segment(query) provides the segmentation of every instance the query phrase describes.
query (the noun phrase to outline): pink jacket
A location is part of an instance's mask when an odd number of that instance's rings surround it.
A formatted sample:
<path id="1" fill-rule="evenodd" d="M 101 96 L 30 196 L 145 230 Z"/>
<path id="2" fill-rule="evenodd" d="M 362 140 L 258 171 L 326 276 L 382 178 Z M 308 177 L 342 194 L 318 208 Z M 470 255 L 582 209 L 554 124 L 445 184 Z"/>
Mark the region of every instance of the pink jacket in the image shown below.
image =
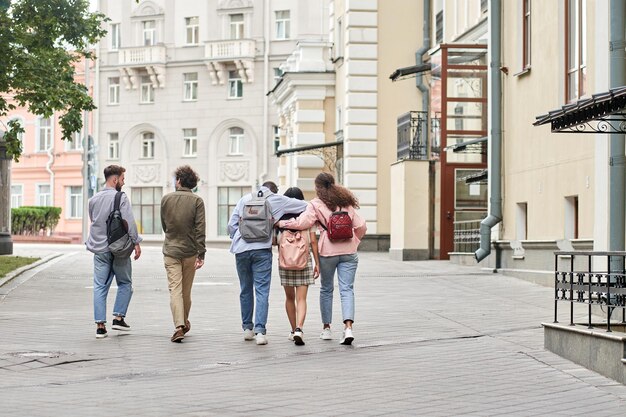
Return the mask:
<path id="1" fill-rule="evenodd" d="M 331 256 L 351 254 L 356 253 L 361 240 L 365 234 L 367 229 L 365 221 L 361 218 L 356 210 L 352 207 L 349 207 L 340 209 L 348 212 L 352 220 L 354 231 L 352 239 L 341 241 L 331 241 L 328 237 L 326 231 L 320 227 L 320 238 L 318 243 L 318 247 L 320 256 Z M 318 197 L 309 202 L 305 211 L 297 218 L 278 222 L 278 226 L 282 228 L 286 228 L 298 230 L 302 230 L 310 228 L 317 223 L 326 225 L 328 219 L 332 213 L 327 207 Z"/>

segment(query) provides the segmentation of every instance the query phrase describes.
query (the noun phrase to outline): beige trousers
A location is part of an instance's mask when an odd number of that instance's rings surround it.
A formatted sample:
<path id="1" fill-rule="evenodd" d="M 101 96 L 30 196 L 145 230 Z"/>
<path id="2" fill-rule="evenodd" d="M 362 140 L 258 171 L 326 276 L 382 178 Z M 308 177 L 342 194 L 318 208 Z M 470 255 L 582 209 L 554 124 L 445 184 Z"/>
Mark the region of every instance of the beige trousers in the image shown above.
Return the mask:
<path id="1" fill-rule="evenodd" d="M 180 259 L 164 256 L 164 262 L 168 280 L 168 287 L 170 294 L 170 305 L 175 327 L 184 326 L 189 316 L 191 305 L 191 291 L 195 274 L 195 264 L 196 256 Z"/>

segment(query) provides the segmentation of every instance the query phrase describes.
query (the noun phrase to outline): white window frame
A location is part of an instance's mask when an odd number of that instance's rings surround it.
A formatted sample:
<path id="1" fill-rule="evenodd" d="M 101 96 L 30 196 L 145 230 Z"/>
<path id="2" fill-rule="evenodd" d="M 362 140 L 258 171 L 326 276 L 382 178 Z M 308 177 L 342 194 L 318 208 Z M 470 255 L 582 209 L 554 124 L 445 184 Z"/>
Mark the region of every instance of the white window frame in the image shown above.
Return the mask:
<path id="1" fill-rule="evenodd" d="M 23 206 L 24 202 L 23 204 L 24 186 L 21 184 L 11 184 L 11 208 L 17 208 Z M 16 190 L 19 186 L 19 195 L 18 193 L 14 193 L 14 187 Z"/>
<path id="2" fill-rule="evenodd" d="M 192 73 L 183 73 L 183 87 L 184 91 L 183 100 L 186 101 L 197 101 L 198 97 L 198 75 L 197 71 Z M 195 79 L 190 79 L 192 75 L 195 76 Z"/>
<path id="3" fill-rule="evenodd" d="M 187 128 L 183 130 L 183 143 L 184 141 L 183 156 L 186 157 L 197 157 L 197 129 L 193 128 Z"/>
<path id="4" fill-rule="evenodd" d="M 52 206 L 52 202 L 51 200 L 52 196 L 51 189 L 51 183 L 39 183 L 35 185 L 36 195 L 35 206 Z M 41 187 L 48 187 L 47 192 L 42 192 Z"/>
<path id="5" fill-rule="evenodd" d="M 234 14 L 229 14 L 229 21 L 230 39 L 241 39 L 245 38 L 245 17 L 243 13 L 238 13 Z M 241 20 L 233 20 L 237 16 L 241 16 Z"/>
<path id="6" fill-rule="evenodd" d="M 110 50 L 112 51 L 118 51 L 121 45 L 120 34 L 120 23 L 110 23 Z"/>
<path id="7" fill-rule="evenodd" d="M 274 152 L 278 151 L 279 147 L 280 147 L 281 133 L 280 127 L 278 125 L 274 125 L 272 126 L 273 130 L 273 134 Z"/>
<path id="8" fill-rule="evenodd" d="M 112 77 L 108 78 L 108 88 L 108 105 L 119 105 L 120 85 L 120 77 Z"/>
<path id="9" fill-rule="evenodd" d="M 235 156 L 239 155 L 243 155 L 243 144 L 245 132 L 242 128 L 234 127 L 229 129 L 229 150 L 228 155 Z"/>
<path id="10" fill-rule="evenodd" d="M 72 135 L 72 141 L 69 141 L 65 140 L 65 151 L 82 151 L 83 147 L 82 146 L 82 137 L 81 132 L 74 132 Z"/>
<path id="11" fill-rule="evenodd" d="M 66 208 L 66 219 L 81 219 L 83 215 L 83 186 L 66 186 L 67 203 Z M 78 189 L 79 191 L 73 193 L 72 191 L 77 191 L 74 189 Z"/>
<path id="12" fill-rule="evenodd" d="M 151 80 L 150 81 L 150 76 L 141 76 L 140 93 L 140 104 L 150 104 L 154 103 L 154 87 Z"/>
<path id="13" fill-rule="evenodd" d="M 274 79 L 274 84 L 276 85 L 280 80 L 284 73 L 284 72 L 281 68 L 277 67 L 275 67 L 274 69 L 273 67 Z"/>
<path id="14" fill-rule="evenodd" d="M 9 121 L 16 121 L 21 126 L 19 127 L 25 128 L 25 121 L 22 117 L 18 116 L 14 117 L 10 117 Z M 23 150 L 24 144 L 24 136 L 25 132 L 22 132 L 17 135 L 18 140 L 21 142 L 22 148 Z"/>
<path id="15" fill-rule="evenodd" d="M 229 71 L 228 88 L 228 99 L 241 99 L 243 96 L 243 82 L 237 70 L 233 71 Z"/>
<path id="16" fill-rule="evenodd" d="M 275 35 L 277 40 L 285 40 L 290 38 L 290 10 L 276 10 L 275 13 L 275 30 L 276 28 Z"/>
<path id="17" fill-rule="evenodd" d="M 143 46 L 152 46 L 156 45 L 156 20 L 146 20 L 142 22 Z"/>
<path id="18" fill-rule="evenodd" d="M 197 45 L 199 42 L 199 16 L 192 16 L 190 17 L 186 17 L 185 20 L 186 31 L 185 34 L 186 45 Z"/>
<path id="19" fill-rule="evenodd" d="M 155 138 L 153 133 L 149 132 L 142 133 L 141 152 L 141 159 L 154 159 L 155 155 Z"/>
<path id="20" fill-rule="evenodd" d="M 118 160 L 119 158 L 119 134 L 116 132 L 109 132 L 108 135 L 108 159 L 111 160 Z"/>
<path id="21" fill-rule="evenodd" d="M 37 152 L 45 152 L 52 148 L 53 138 L 53 133 L 54 117 L 46 118 L 39 117 L 37 120 L 36 149 L 34 150 Z M 42 126 L 42 121 L 49 121 L 50 125 L 48 126 Z M 44 142 L 42 144 L 42 132 L 45 136 L 43 139 Z"/>

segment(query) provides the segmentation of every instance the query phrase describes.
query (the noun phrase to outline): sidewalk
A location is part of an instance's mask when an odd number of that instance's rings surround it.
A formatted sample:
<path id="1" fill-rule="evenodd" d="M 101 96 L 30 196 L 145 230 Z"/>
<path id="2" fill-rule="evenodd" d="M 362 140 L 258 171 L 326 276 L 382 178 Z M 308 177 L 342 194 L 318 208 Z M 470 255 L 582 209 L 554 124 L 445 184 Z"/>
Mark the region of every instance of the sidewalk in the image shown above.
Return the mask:
<path id="1" fill-rule="evenodd" d="M 193 291 L 192 330 L 181 345 L 169 342 L 173 328 L 169 307 L 169 295 L 159 247 L 145 247 L 139 261 L 133 262 L 135 291 L 126 320 L 134 329 L 125 335 L 109 329 L 109 338 L 97 341 L 92 316 L 92 256 L 79 245 L 15 245 L 15 255 L 44 256 L 59 252 L 59 257 L 20 276 L 20 286 L 2 290 L 8 294 L 0 303 L 0 414 L 27 416 L 90 416 L 109 415 L 160 416 L 299 415 L 488 416 L 575 415 L 626 416 L 626 387 L 544 350 L 541 322 L 553 320 L 553 290 L 513 278 L 439 261 L 413 262 L 392 262 L 385 253 L 361 253 L 355 288 L 356 298 L 355 344 L 351 347 L 339 345 L 341 315 L 338 290 L 334 292 L 334 341 L 319 340 L 318 284 L 309 291 L 309 310 L 305 328 L 305 346 L 297 347 L 287 340 L 289 329 L 283 306 L 284 297 L 276 269 L 271 291 L 267 346 L 243 341 L 240 323 L 237 280 L 233 256 L 223 249 L 208 249 L 206 266 L 198 271 Z M 108 312 L 112 309 L 114 289 L 109 299 Z"/>

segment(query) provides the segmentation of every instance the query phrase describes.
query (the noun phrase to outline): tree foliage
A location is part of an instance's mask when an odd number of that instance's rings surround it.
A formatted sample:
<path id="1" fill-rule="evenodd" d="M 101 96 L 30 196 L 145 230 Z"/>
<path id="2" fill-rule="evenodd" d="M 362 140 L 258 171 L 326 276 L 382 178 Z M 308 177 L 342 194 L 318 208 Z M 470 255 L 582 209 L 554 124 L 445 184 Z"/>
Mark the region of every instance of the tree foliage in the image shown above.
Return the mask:
<path id="1" fill-rule="evenodd" d="M 80 131 L 82 127 L 82 113 L 96 108 L 84 85 L 75 82 L 75 63 L 85 58 L 95 58 L 90 51 L 90 46 L 96 44 L 106 33 L 102 24 L 108 20 L 103 14 L 89 12 L 89 0 L 0 0 L 0 117 L 4 117 L 18 106 L 27 108 L 33 114 L 47 118 L 55 112 L 62 112 L 59 122 L 61 126 L 64 140 L 71 140 L 72 133 Z M 8 155 L 17 162 L 22 151 L 18 136 L 23 130 L 18 123 L 8 122 L 6 137 Z"/>

